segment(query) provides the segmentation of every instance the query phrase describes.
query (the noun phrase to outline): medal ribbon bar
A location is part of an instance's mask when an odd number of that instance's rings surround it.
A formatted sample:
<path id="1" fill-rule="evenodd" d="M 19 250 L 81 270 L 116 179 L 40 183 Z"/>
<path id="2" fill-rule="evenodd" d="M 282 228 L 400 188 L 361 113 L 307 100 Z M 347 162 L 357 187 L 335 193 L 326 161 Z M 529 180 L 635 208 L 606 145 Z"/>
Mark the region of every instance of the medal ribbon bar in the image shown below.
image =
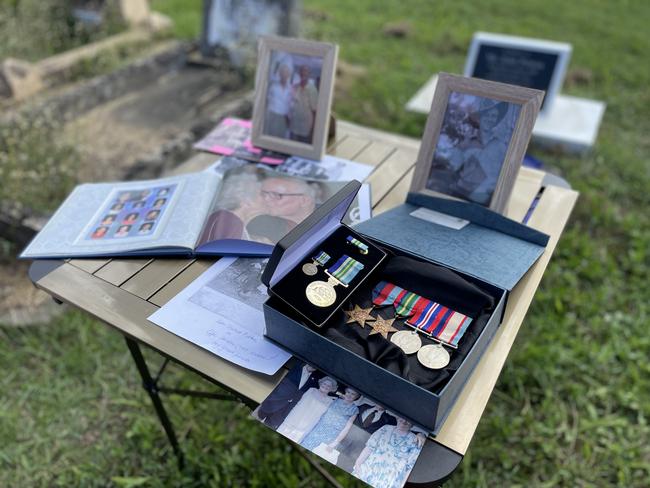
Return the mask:
<path id="1" fill-rule="evenodd" d="M 312 258 L 314 261 L 316 263 L 324 266 L 331 258 L 326 252 L 322 251 L 320 253 Z"/>
<path id="2" fill-rule="evenodd" d="M 348 236 L 346 240 L 347 240 L 347 242 L 358 248 L 362 254 L 367 254 L 369 250 L 369 249 L 368 245 L 360 241 L 352 236 Z"/>
<path id="3" fill-rule="evenodd" d="M 347 286 L 365 266 L 363 264 L 344 254 L 334 265 L 327 270 L 327 274 L 339 281 L 342 285 Z"/>
<path id="4" fill-rule="evenodd" d="M 415 312 L 415 315 L 407 320 L 406 324 L 412 326 L 443 343 L 455 348 L 473 319 L 451 309 L 431 301 L 420 310 Z"/>
<path id="5" fill-rule="evenodd" d="M 386 281 L 380 281 L 375 287 L 372 292 L 372 299 L 373 305 L 380 307 L 394 304 L 400 294 L 404 294 L 405 290 L 404 289 Z"/>

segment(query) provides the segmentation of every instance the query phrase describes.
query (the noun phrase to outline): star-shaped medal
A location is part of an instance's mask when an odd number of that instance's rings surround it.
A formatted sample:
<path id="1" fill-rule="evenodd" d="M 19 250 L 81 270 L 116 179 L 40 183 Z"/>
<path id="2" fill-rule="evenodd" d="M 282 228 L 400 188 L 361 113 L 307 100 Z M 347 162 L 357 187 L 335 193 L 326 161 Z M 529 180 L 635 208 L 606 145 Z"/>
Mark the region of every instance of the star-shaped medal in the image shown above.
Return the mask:
<path id="1" fill-rule="evenodd" d="M 368 335 L 380 334 L 386 339 L 388 339 L 388 333 L 399 331 L 391 325 L 396 319 L 384 319 L 379 315 L 374 323 L 370 324 L 373 330 Z"/>
<path id="2" fill-rule="evenodd" d="M 346 310 L 345 312 L 347 315 L 348 319 L 345 323 L 351 323 L 355 322 L 359 324 L 364 329 L 366 322 L 376 320 L 371 314 L 372 308 L 364 309 L 357 305 L 354 305 L 354 310 Z"/>

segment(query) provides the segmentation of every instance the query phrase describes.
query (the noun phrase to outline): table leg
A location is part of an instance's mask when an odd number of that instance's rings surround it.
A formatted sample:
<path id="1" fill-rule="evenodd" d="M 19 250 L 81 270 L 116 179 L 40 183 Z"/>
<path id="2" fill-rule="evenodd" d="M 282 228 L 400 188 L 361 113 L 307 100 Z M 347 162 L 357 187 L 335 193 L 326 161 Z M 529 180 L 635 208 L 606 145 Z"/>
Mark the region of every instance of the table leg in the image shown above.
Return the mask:
<path id="1" fill-rule="evenodd" d="M 126 342 L 143 382 L 143 387 L 147 392 L 152 402 L 157 415 L 163 427 L 174 452 L 178 460 L 179 469 L 182 469 L 184 465 L 184 456 L 177 439 L 174 429 L 161 400 L 156 382 L 152 377 L 145 361 L 138 343 L 134 340 L 125 336 Z"/>

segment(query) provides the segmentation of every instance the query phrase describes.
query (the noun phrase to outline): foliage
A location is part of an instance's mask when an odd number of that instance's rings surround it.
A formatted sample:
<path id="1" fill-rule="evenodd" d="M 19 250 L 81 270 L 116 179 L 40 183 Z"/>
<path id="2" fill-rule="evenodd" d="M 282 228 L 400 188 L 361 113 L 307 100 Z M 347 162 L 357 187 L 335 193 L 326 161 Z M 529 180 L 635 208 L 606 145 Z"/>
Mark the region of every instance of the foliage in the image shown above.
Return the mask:
<path id="1" fill-rule="evenodd" d="M 95 41 L 120 31 L 124 28 L 122 23 L 110 9 L 106 12 L 103 23 L 98 26 L 87 26 L 75 20 L 72 15 L 71 4 L 70 0 L 0 0 L 0 60 L 9 57 L 35 61 L 57 53 Z"/>
<path id="2" fill-rule="evenodd" d="M 459 2 L 306 0 L 305 5 L 308 36 L 340 43 L 342 59 L 366 67 L 367 76 L 353 83 L 346 96 L 337 100 L 336 110 L 343 118 L 420 137 L 425 117 L 406 113 L 402 105 L 431 74 L 443 70 L 459 72 L 473 31 L 483 30 L 567 41 L 575 47 L 564 92 L 604 100 L 609 104 L 594 152 L 584 157 L 574 157 L 533 149 L 534 155 L 562 173 L 582 195 L 547 271 L 463 463 L 448 484 L 452 486 L 650 486 L 650 351 L 648 289 L 650 230 L 648 223 L 650 75 L 646 61 L 650 40 L 646 33 L 650 9 L 648 2 L 584 2 L 487 0 L 478 4 Z M 179 473 L 123 342 L 115 332 L 78 312 L 67 312 L 62 318 L 44 326 L 21 329 L 0 328 L 0 366 L 5 373 L 0 381 L 0 486 L 55 485 L 182 486 L 319 486 L 320 480 L 284 441 L 248 418 L 247 409 L 205 400 L 166 398 L 190 466 Z M 153 0 L 152 7 L 183 21 L 178 34 L 192 38 L 200 29 L 201 1 Z M 387 37 L 382 30 L 386 22 L 407 21 L 412 26 L 406 38 Z M 174 369 L 170 380 L 186 387 L 206 387 L 200 380 Z M 355 485 L 353 479 L 332 468 L 345 485 Z"/>
<path id="3" fill-rule="evenodd" d="M 19 219 L 33 212 L 39 213 L 54 209 L 71 190 L 76 180 L 76 172 L 79 162 L 79 156 L 74 147 L 58 139 L 60 126 L 53 116 L 44 112 L 36 116 L 17 116 L 0 127 L 0 208 Z"/>

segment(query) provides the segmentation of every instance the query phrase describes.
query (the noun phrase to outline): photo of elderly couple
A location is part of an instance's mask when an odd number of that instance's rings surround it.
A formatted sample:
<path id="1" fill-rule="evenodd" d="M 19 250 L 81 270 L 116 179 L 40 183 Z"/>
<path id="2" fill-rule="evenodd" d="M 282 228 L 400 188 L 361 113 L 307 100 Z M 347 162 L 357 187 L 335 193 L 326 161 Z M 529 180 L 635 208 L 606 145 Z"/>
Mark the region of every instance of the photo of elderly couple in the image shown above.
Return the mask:
<path id="1" fill-rule="evenodd" d="M 253 417 L 289 439 L 372 486 L 389 488 L 403 486 L 417 459 L 425 442 L 425 432 L 408 421 L 361 395 L 355 390 L 342 384 L 307 364 L 299 363 L 294 366 L 273 391 L 253 413 Z"/>
<path id="2" fill-rule="evenodd" d="M 199 241 L 199 245 L 218 240 L 229 239 L 246 240 L 274 245 L 285 235 L 310 214 L 320 205 L 345 185 L 345 182 L 320 181 L 296 177 L 259 166 L 248 164 L 235 158 L 230 157 L 222 159 L 224 168 L 229 168 L 224 172 L 221 187 L 205 222 Z"/>
<path id="3" fill-rule="evenodd" d="M 277 50 L 273 50 L 271 57 L 269 70 L 266 106 L 263 128 L 263 133 L 270 136 L 312 144 L 314 125 L 317 110 L 323 58 L 315 56 L 307 56 Z"/>

